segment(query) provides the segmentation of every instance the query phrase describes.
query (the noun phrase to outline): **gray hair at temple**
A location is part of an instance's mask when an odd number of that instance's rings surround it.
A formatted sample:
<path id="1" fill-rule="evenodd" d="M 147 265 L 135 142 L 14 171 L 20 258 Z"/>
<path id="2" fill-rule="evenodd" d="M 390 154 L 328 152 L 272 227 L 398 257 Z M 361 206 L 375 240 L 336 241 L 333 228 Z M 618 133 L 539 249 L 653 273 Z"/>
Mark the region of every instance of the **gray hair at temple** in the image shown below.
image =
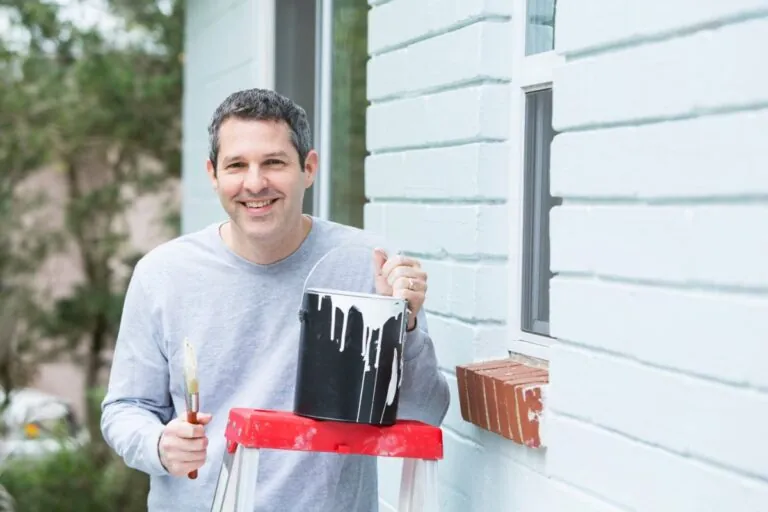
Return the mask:
<path id="1" fill-rule="evenodd" d="M 226 98 L 215 111 L 208 129 L 209 139 L 209 158 L 212 162 L 215 174 L 219 149 L 219 130 L 224 121 L 230 118 L 248 120 L 285 121 L 289 127 L 291 140 L 299 155 L 299 164 L 303 172 L 305 160 L 311 148 L 311 132 L 308 119 L 305 110 L 290 99 L 271 90 L 254 88 L 235 92 Z"/>

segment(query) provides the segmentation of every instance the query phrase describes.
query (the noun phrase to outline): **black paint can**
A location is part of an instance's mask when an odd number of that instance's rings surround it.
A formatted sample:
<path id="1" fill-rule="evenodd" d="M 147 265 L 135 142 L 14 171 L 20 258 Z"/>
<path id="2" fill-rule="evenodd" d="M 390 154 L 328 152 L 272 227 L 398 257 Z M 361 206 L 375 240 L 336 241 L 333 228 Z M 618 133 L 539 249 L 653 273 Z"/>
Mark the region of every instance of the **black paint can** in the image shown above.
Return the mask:
<path id="1" fill-rule="evenodd" d="M 295 390 L 294 411 L 297 415 L 318 419 L 386 426 L 394 424 L 396 420 L 403 365 L 403 345 L 406 322 L 407 303 L 402 299 L 378 295 L 322 289 L 308 289 L 304 294 L 299 315 L 302 324 L 298 358 L 298 367 Z"/>

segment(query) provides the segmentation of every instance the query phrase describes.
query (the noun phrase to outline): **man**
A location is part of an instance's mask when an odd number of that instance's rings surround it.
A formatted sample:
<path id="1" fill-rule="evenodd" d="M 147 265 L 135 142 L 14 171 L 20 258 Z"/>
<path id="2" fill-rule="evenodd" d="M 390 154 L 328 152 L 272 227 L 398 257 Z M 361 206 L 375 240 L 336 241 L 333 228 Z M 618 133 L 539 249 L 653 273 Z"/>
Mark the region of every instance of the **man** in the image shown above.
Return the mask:
<path id="1" fill-rule="evenodd" d="M 292 411 L 300 329 L 297 314 L 305 282 L 313 266 L 332 249 L 339 246 L 370 247 L 370 251 L 349 251 L 349 258 L 330 257 L 316 268 L 311 279 L 332 278 L 336 289 L 392 295 L 407 299 L 413 312 L 407 328 L 399 416 L 440 425 L 449 406 L 449 387 L 439 371 L 422 309 L 428 278 L 416 260 L 378 250 L 366 232 L 301 214 L 303 199 L 317 172 L 318 156 L 311 148 L 309 125 L 304 111 L 288 99 L 270 91 L 254 89 L 233 93 L 216 110 L 209 128 L 210 148 L 207 173 L 230 220 L 162 244 L 137 263 L 127 293 L 107 393 L 103 405 L 102 432 L 108 444 L 132 467 L 152 475 L 148 511 L 209 511 L 215 490 L 215 484 L 224 451 L 224 426 L 232 406 Z M 258 511 L 377 511 L 376 458 L 315 453 L 266 451 L 262 453 L 256 487 Z M 197 350 L 202 426 L 184 422 L 183 338 L 192 340 Z M 185 475 L 198 468 L 199 478 L 190 481 Z"/>

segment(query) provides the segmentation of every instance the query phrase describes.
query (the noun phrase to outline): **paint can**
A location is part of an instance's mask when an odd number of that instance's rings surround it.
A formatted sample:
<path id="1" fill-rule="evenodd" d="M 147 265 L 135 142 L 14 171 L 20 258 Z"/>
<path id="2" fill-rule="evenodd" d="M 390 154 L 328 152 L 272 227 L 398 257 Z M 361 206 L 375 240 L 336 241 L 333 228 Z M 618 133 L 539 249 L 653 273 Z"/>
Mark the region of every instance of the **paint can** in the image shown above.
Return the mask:
<path id="1" fill-rule="evenodd" d="M 403 367 L 403 345 L 408 311 L 407 302 L 403 299 L 372 294 L 358 293 L 329 289 L 311 288 L 304 291 L 300 312 L 301 330 L 294 404 L 294 412 L 298 415 L 318 419 L 386 426 L 394 424 L 396 420 Z"/>

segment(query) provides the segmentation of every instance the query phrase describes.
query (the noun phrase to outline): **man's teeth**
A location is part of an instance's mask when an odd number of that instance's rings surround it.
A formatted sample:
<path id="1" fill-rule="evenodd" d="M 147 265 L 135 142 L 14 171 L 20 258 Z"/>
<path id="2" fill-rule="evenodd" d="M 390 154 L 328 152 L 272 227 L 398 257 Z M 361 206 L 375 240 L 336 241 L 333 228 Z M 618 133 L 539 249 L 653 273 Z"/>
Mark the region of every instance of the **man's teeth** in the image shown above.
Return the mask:
<path id="1" fill-rule="evenodd" d="M 247 202 L 245 203 L 247 207 L 252 208 L 259 208 L 264 207 L 272 203 L 275 200 L 265 200 L 267 201 L 263 201 Z"/>

